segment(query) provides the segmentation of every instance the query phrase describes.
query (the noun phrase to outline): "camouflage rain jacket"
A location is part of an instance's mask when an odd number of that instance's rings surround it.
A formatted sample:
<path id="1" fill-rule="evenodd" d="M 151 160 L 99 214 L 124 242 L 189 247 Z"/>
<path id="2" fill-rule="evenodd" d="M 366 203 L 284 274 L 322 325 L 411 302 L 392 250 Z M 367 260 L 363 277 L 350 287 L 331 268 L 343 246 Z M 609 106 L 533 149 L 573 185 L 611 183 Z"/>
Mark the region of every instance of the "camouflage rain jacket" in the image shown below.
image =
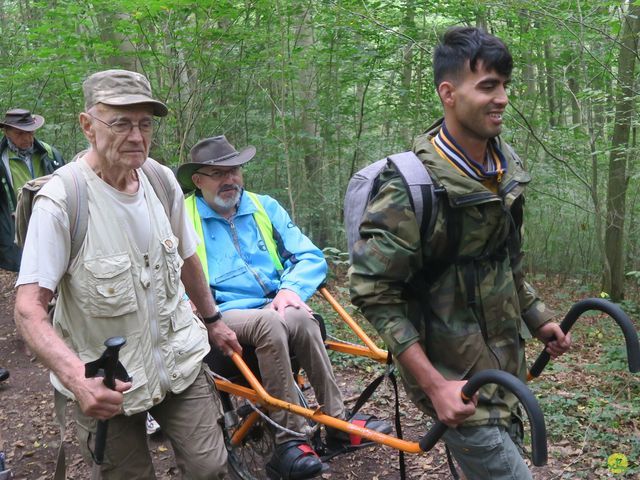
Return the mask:
<path id="1" fill-rule="evenodd" d="M 519 158 L 498 138 L 498 145 L 509 163 L 496 194 L 477 181 L 462 174 L 437 154 L 430 141 L 439 129 L 440 122 L 415 141 L 414 150 L 428 168 L 436 184 L 445 188 L 446 194 L 439 197 L 435 228 L 422 239 L 403 180 L 391 165 L 381 173 L 379 190 L 369 204 L 360 228 L 361 239 L 354 246 L 352 266 L 349 273 L 352 300 L 379 332 L 391 352 L 396 356 L 415 342 L 420 342 L 432 363 L 449 380 L 464 379 L 481 370 L 500 369 L 525 378 L 524 345 L 521 332 L 521 318 L 532 333 L 553 316 L 523 277 L 520 233 L 509 235 L 510 229 L 521 224 L 524 187 L 531 180 Z M 490 385 L 482 388 L 477 412 L 465 422 L 466 426 L 492 424 L 508 426 L 518 400 L 501 387 Z M 412 377 L 398 365 L 408 392 L 414 402 L 426 413 L 435 416 L 431 403 Z M 455 219 L 457 233 L 453 236 L 451 219 Z"/>

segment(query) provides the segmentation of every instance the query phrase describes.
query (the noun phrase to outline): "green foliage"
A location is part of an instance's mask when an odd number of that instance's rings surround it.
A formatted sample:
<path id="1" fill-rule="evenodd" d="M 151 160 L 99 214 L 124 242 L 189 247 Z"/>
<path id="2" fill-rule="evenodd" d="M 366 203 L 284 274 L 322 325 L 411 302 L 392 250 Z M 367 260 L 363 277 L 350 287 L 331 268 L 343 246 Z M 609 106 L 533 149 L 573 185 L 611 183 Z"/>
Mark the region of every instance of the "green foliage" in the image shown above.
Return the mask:
<path id="1" fill-rule="evenodd" d="M 411 140 L 442 113 L 431 78 L 431 53 L 439 35 L 447 26 L 484 24 L 508 44 L 515 59 L 510 107 L 506 116 L 504 137 L 511 141 L 535 177 L 528 194 L 526 236 L 530 270 L 546 273 L 598 274 L 602 271 L 608 165 L 612 141 L 620 28 L 625 2 L 609 0 L 579 2 L 539 0 L 533 3 L 520 0 L 472 2 L 385 0 L 363 2 L 350 0 L 296 2 L 289 0 L 160 1 L 96 0 L 89 2 L 0 0 L 0 109 L 23 106 L 45 116 L 47 123 L 37 135 L 60 148 L 68 159 L 86 144 L 76 122 L 83 107 L 81 83 L 88 74 L 101 69 L 119 67 L 136 69 L 149 76 L 156 95 L 168 104 L 172 113 L 159 123 L 151 155 L 170 165 L 185 161 L 190 147 L 199 139 L 224 132 L 236 146 L 255 144 L 259 154 L 244 176 L 251 189 L 268 193 L 284 203 L 296 220 L 319 245 L 345 248 L 340 207 L 350 173 L 385 155 L 410 148 Z M 629 164 L 627 270 L 640 270 L 639 221 L 637 146 L 634 136 L 626 151 Z"/>

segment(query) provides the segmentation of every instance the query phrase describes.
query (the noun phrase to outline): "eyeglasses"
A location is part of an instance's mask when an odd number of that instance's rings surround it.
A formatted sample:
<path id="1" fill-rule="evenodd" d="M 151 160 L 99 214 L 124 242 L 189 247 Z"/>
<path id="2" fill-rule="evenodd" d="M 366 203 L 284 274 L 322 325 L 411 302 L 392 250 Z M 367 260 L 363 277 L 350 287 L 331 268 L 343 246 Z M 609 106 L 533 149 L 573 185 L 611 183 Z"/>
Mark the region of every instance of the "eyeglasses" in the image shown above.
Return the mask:
<path id="1" fill-rule="evenodd" d="M 154 120 L 151 118 L 146 118 L 140 121 L 136 125 L 127 119 L 116 120 L 116 121 L 110 124 L 91 114 L 87 113 L 89 116 L 105 125 L 116 135 L 125 135 L 130 133 L 135 126 L 137 126 L 141 133 L 146 134 L 152 133 L 154 126 Z"/>
<path id="2" fill-rule="evenodd" d="M 237 176 L 241 170 L 240 166 L 236 166 L 225 170 L 215 170 L 209 173 L 207 173 L 200 171 L 198 171 L 195 173 L 209 177 L 215 180 L 220 180 L 228 176 Z"/>

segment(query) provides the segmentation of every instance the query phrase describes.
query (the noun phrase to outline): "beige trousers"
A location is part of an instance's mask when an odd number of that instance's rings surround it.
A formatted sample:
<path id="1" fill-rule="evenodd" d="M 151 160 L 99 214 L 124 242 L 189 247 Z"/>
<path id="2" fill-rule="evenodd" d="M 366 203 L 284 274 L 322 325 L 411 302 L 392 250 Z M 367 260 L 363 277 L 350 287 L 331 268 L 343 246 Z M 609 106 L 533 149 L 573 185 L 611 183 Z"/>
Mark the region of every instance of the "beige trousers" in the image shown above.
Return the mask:
<path id="1" fill-rule="evenodd" d="M 318 325 L 315 319 L 302 309 L 290 307 L 285 310 L 285 319 L 273 309 L 230 310 L 223 313 L 223 320 L 236 334 L 240 343 L 255 346 L 264 388 L 272 396 L 291 403 L 300 404 L 295 390 L 290 359 L 290 353 L 294 354 L 307 376 L 316 396 L 318 403 L 324 412 L 335 417 L 344 418 L 345 414 L 342 394 L 337 385 Z M 270 417 L 276 422 L 291 430 L 300 432 L 305 424 L 304 418 L 283 410 L 271 412 Z M 276 443 L 280 444 L 292 439 L 299 438 L 279 429 L 276 433 Z"/>
<path id="2" fill-rule="evenodd" d="M 227 454 L 218 420 L 222 415 L 217 391 L 202 369 L 193 384 L 180 394 L 169 393 L 161 403 L 153 407 L 150 412 L 170 441 L 175 454 L 177 464 L 184 480 L 208 480 L 225 478 Z M 156 478 L 148 448 L 145 424 L 146 411 L 130 416 L 119 415 L 109 420 L 104 462 L 100 469 L 100 477 L 105 480 L 152 480 Z M 94 465 L 88 447 L 92 449 L 97 425 L 96 419 L 82 414 L 76 403 L 75 414 L 79 442 L 83 456 L 89 464 Z"/>

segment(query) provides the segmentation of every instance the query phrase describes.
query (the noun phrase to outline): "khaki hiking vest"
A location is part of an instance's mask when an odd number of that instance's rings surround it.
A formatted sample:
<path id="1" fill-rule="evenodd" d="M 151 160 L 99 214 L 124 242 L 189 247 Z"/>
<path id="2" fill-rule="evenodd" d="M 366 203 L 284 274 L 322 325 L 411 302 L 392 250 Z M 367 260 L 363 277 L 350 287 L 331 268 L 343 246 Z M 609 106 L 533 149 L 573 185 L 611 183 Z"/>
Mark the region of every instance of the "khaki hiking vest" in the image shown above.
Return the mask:
<path id="1" fill-rule="evenodd" d="M 104 350 L 103 342 L 111 336 L 124 336 L 127 341 L 120 353 L 120 360 L 132 378 L 133 387 L 124 394 L 124 409 L 127 416 L 144 411 L 161 402 L 168 391 L 180 393 L 193 383 L 200 370 L 202 360 L 209 350 L 207 330 L 193 315 L 180 278 L 182 260 L 177 250 L 178 240 L 173 233 L 161 202 L 141 169 L 137 170 L 149 212 L 151 234 L 148 254 L 140 253 L 126 225 L 121 224 L 108 206 L 113 200 L 105 190 L 105 186 L 83 160 L 78 160 L 87 183 L 87 191 L 89 216 L 86 237 L 78 253 L 59 284 L 59 296 L 54 315 L 54 326 L 58 333 L 84 363 L 97 359 Z M 73 396 L 52 373 L 51 378 L 54 387 L 69 398 Z M 46 195 L 64 205 L 65 192 L 48 190 Z"/>

